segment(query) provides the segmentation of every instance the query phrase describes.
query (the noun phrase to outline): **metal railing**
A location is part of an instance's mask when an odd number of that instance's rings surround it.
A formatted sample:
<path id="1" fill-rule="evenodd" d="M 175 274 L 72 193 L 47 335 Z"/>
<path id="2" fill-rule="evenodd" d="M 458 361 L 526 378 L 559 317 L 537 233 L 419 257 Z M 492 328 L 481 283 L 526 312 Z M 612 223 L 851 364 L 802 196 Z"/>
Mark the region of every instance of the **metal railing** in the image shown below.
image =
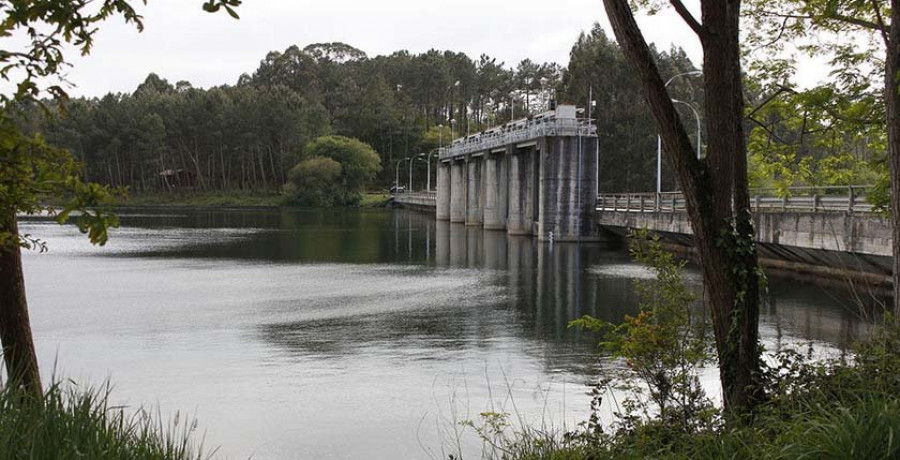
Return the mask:
<path id="1" fill-rule="evenodd" d="M 436 192 L 432 191 L 422 191 L 418 192 L 408 192 L 393 194 L 394 201 L 401 204 L 436 207 Z"/>
<path id="2" fill-rule="evenodd" d="M 784 212 L 788 211 L 801 212 L 843 211 L 852 212 L 872 212 L 873 208 L 866 197 L 872 186 L 826 186 L 822 187 L 790 187 L 787 194 L 778 194 L 774 189 L 750 189 L 752 211 L 775 212 Z M 685 200 L 682 192 L 664 192 L 662 193 L 634 193 L 602 194 L 598 196 L 597 209 L 601 211 L 646 212 L 676 212 L 685 210 Z"/>
<path id="3" fill-rule="evenodd" d="M 522 121 L 521 125 L 506 129 L 490 130 L 468 136 L 446 148 L 441 149 L 439 159 L 453 158 L 472 153 L 479 152 L 512 144 L 524 142 L 547 136 L 596 136 L 596 127 L 590 119 L 577 118 L 552 118 Z"/>

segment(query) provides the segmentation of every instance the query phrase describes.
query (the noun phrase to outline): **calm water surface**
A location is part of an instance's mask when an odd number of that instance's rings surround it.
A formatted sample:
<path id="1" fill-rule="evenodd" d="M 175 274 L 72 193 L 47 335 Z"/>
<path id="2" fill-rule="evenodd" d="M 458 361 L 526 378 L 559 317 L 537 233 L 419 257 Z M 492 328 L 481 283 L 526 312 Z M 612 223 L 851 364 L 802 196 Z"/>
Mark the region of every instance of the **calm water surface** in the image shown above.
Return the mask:
<path id="1" fill-rule="evenodd" d="M 206 434 L 206 448 L 219 446 L 218 457 L 238 459 L 402 459 L 443 458 L 459 449 L 476 458 L 480 446 L 470 433 L 457 436 L 458 423 L 488 409 L 520 415 L 527 422 L 571 427 L 586 417 L 589 400 L 586 391 L 597 375 L 596 338 L 567 328 L 568 321 L 588 313 L 614 322 L 635 309 L 634 280 L 648 276 L 646 270 L 630 262 L 624 251 L 601 245 L 548 244 L 448 223 L 404 211 L 344 211 L 133 209 L 121 213 L 122 225 L 105 248 L 94 248 L 71 226 L 61 227 L 40 219 L 27 220 L 21 227 L 49 242 L 49 254 L 27 253 L 24 264 L 33 326 L 43 370 L 83 382 L 113 382 L 116 402 L 193 414 Z M 847 297 L 838 291 L 773 280 L 761 328 L 769 348 L 790 342 L 832 351 L 866 330 Z M 698 274 L 691 272 L 688 279 L 699 284 Z"/>

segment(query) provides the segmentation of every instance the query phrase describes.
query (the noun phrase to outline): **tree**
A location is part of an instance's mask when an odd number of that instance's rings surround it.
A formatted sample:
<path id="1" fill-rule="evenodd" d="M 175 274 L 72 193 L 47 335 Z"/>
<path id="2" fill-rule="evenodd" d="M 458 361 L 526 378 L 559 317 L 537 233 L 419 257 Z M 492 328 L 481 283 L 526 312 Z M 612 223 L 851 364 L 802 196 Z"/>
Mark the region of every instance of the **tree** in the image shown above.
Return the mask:
<path id="1" fill-rule="evenodd" d="M 686 130 L 666 89 L 659 69 L 636 21 L 628 0 L 604 0 L 604 5 L 623 53 L 634 69 L 661 135 L 664 147 L 673 165 L 683 192 L 703 275 L 706 302 L 711 314 L 726 414 L 741 415 L 751 411 L 760 398 L 759 374 L 760 364 L 758 336 L 759 292 L 760 275 L 749 203 L 746 148 L 744 134 L 744 100 L 740 57 L 740 0 L 701 0 L 701 22 L 678 0 L 670 0 L 671 5 L 697 35 L 702 45 L 705 94 L 706 130 L 709 141 L 706 159 L 697 159 Z"/>
<path id="2" fill-rule="evenodd" d="M 342 189 L 340 182 L 342 167 L 341 163 L 330 158 L 320 156 L 316 156 L 298 163 L 289 173 L 289 181 L 285 187 L 288 200 L 293 204 L 310 207 L 331 207 L 344 201 L 346 191 Z"/>
<path id="3" fill-rule="evenodd" d="M 381 169 L 379 154 L 370 146 L 358 140 L 341 136 L 323 136 L 311 142 L 305 149 L 304 157 L 308 159 L 325 158 L 333 160 L 339 164 L 340 169 L 339 182 L 342 197 L 335 204 L 359 204 L 365 181 L 373 179 Z M 314 164 L 308 164 L 301 170 L 308 171 L 313 165 L 319 170 L 326 170 L 330 173 L 334 171 L 330 163 L 319 162 Z"/>
<path id="4" fill-rule="evenodd" d="M 120 16 L 140 30 L 142 26 L 141 18 L 127 0 L 104 0 L 96 4 L 91 0 L 5 0 L 0 3 L 3 19 L 0 23 L 0 36 L 20 35 L 28 38 L 28 45 L 22 50 L 3 49 L 0 55 L 0 77 L 17 82 L 15 93 L 0 95 L 0 225 L 0 343 L 10 383 L 33 395 L 41 395 L 42 389 L 29 320 L 21 260 L 21 248 L 44 247 L 42 242 L 28 235 L 21 235 L 18 230 L 16 213 L 56 212 L 44 203 L 44 198 L 65 193 L 71 197 L 64 208 L 57 216 L 58 221 L 65 222 L 74 210 L 82 212 L 77 221 L 80 230 L 88 235 L 93 243 L 106 243 L 108 227 L 117 225 L 117 218 L 96 207 L 106 204 L 109 197 L 108 187 L 85 183 L 79 177 L 77 164 L 68 152 L 47 146 L 41 135 L 26 135 L 21 128 L 22 108 L 35 104 L 42 105 L 41 95 L 48 94 L 61 103 L 67 96 L 60 83 L 41 87 L 45 79 L 59 77 L 66 64 L 64 52 L 67 46 L 73 46 L 85 55 L 90 52 L 98 24 L 114 16 Z M 223 8 L 233 16 L 237 16 L 232 8 L 240 4 L 240 0 L 205 0 L 204 9 L 212 12 Z"/>
<path id="5" fill-rule="evenodd" d="M 828 86 L 833 100 L 861 102 L 863 107 L 850 112 L 850 117 L 830 111 L 835 117 L 859 125 L 874 124 L 883 128 L 887 138 L 886 151 L 890 182 L 890 204 L 893 244 L 893 280 L 894 314 L 900 314 L 900 85 L 897 80 L 900 69 L 900 0 L 884 1 L 783 0 L 774 2 L 751 0 L 747 16 L 753 23 L 752 43 L 769 49 L 771 55 L 783 50 L 786 42 L 815 37 L 801 44 L 800 49 L 816 56 L 828 56 L 833 69 L 831 82 Z M 793 69 L 793 61 L 781 59 L 773 68 L 777 71 L 772 79 L 789 77 Z M 760 60 L 763 66 L 778 60 L 769 58 Z M 848 35 L 861 39 L 845 40 Z M 882 86 L 872 85 L 873 80 Z"/>

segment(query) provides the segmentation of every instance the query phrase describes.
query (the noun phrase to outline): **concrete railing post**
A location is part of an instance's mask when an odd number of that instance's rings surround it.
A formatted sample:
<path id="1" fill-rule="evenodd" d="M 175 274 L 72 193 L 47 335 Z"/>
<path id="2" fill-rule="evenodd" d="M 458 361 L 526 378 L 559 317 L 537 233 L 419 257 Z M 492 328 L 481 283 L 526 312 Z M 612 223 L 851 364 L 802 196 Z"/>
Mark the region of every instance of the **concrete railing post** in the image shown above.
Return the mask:
<path id="1" fill-rule="evenodd" d="M 854 210 L 855 198 L 855 194 L 853 186 L 849 186 L 848 189 L 849 189 L 848 212 L 853 212 Z"/>

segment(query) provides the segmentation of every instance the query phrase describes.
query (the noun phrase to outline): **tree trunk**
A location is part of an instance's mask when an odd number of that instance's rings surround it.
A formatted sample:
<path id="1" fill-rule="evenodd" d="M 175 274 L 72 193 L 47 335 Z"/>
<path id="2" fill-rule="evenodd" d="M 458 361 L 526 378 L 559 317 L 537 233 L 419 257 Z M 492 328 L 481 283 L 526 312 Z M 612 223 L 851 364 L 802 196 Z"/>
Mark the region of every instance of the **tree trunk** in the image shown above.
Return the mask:
<path id="1" fill-rule="evenodd" d="M 603 0 L 618 42 L 637 75 L 684 194 L 703 275 L 706 302 L 711 312 L 726 413 L 742 414 L 750 411 L 759 398 L 757 381 L 759 368 L 758 334 L 759 284 L 754 232 L 750 215 L 746 165 L 746 148 L 743 129 L 743 99 L 740 64 L 739 31 L 740 0 L 706 0 L 702 1 L 703 21 L 701 39 L 704 51 L 708 152 L 704 162 L 698 159 L 644 38 L 635 20 L 627 0 Z"/>
<path id="2" fill-rule="evenodd" d="M 21 387 L 30 394 L 41 396 L 42 388 L 28 313 L 20 248 L 12 242 L 9 247 L 0 247 L 0 343 L 2 347 L 5 366 L 11 383 Z M 18 233 L 15 210 L 6 210 L 0 218 L 0 233 L 4 233 L 12 236 L 12 241 L 17 243 Z"/>
<path id="3" fill-rule="evenodd" d="M 893 281 L 894 311 L 895 317 L 900 317 L 900 86 L 897 81 L 900 68 L 900 0 L 891 0 L 891 20 L 887 42 L 887 49 L 885 65 L 885 82 L 886 114 L 888 138 L 888 150 L 891 193 L 892 248 L 893 254 Z"/>

